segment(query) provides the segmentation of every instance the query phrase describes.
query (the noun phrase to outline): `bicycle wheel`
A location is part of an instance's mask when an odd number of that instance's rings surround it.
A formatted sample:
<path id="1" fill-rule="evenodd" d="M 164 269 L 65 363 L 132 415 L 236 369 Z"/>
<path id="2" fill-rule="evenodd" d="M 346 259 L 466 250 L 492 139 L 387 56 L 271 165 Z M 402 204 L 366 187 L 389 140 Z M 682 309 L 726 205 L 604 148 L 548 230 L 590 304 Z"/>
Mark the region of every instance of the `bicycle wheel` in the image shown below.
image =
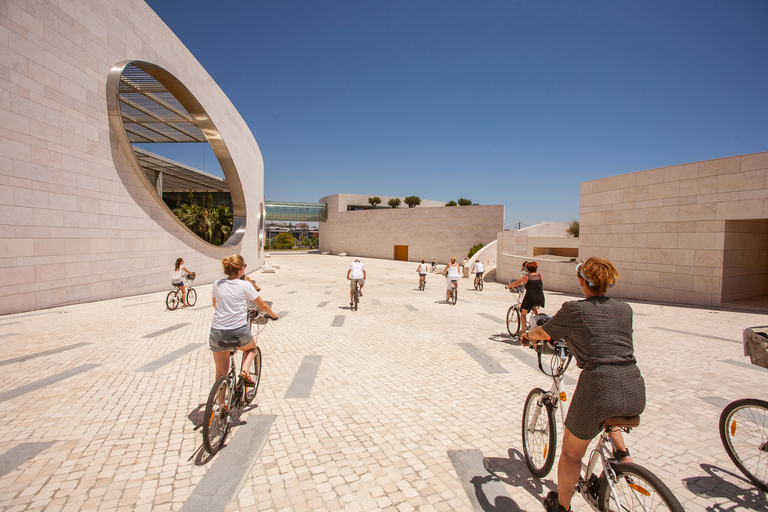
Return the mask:
<path id="1" fill-rule="evenodd" d="M 359 291 L 357 287 L 357 285 L 354 290 L 353 299 L 353 311 L 357 311 L 358 307 L 359 299 Z"/>
<path id="2" fill-rule="evenodd" d="M 539 388 L 535 388 L 529 394 L 525 403 L 522 421 L 522 431 L 523 451 L 527 467 L 534 476 L 541 478 L 547 475 L 552 469 L 556 454 L 556 436 L 555 412 L 551 403 L 543 403 L 543 398 L 546 392 Z"/>
<path id="3" fill-rule="evenodd" d="M 720 436 L 725 450 L 738 469 L 762 490 L 768 492 L 768 402 L 756 399 L 742 399 L 730 403 L 723 411 L 720 416 L 719 425 Z"/>
<path id="4" fill-rule="evenodd" d="M 205 411 L 205 420 L 203 424 L 203 442 L 205 450 L 212 455 L 218 452 L 223 445 L 230 425 L 229 421 L 231 393 L 230 384 L 226 376 L 221 376 L 216 381 L 209 395 Z"/>
<path id="5" fill-rule="evenodd" d="M 169 310 L 175 310 L 178 306 L 180 302 L 176 291 L 172 291 L 167 294 L 166 300 L 166 305 Z"/>
<path id="6" fill-rule="evenodd" d="M 600 510 L 604 512 L 624 512 L 639 511 L 648 512 L 661 511 L 684 512 L 684 509 L 672 492 L 662 481 L 647 469 L 634 463 L 614 463 L 612 467 L 617 477 L 616 483 L 611 487 L 605 473 L 600 478 L 600 488 L 598 503 Z"/>
<path id="7" fill-rule="evenodd" d="M 483 282 L 482 278 L 480 279 L 478 279 L 478 285 L 479 291 L 482 291 L 483 289 Z"/>
<path id="8" fill-rule="evenodd" d="M 196 303 L 197 297 L 196 292 L 193 288 L 189 288 L 187 292 L 187 302 L 189 306 L 194 306 Z"/>
<path id="9" fill-rule="evenodd" d="M 255 382 L 254 386 L 246 387 L 245 396 L 245 403 L 250 404 L 256 396 L 259 384 L 262 365 L 262 356 L 260 347 L 256 346 L 256 352 L 252 366 L 249 369 L 250 378 Z"/>
<path id="10" fill-rule="evenodd" d="M 451 292 L 451 303 L 454 305 L 456 305 L 457 301 L 457 288 L 455 287 L 454 286 Z"/>
<path id="11" fill-rule="evenodd" d="M 511 306 L 508 311 L 506 318 L 506 323 L 509 334 L 513 337 L 519 335 L 520 331 L 520 310 L 515 306 Z"/>
<path id="12" fill-rule="evenodd" d="M 477 291 L 479 288 L 478 280 L 476 278 L 474 281 L 474 289 Z"/>

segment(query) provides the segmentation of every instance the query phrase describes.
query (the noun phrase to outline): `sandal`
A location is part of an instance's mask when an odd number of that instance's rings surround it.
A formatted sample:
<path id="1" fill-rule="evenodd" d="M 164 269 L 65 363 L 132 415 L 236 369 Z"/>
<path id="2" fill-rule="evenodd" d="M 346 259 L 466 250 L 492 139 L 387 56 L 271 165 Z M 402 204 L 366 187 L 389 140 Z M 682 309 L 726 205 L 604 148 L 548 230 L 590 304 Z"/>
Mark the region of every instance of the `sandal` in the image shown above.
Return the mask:
<path id="1" fill-rule="evenodd" d="M 628 448 L 625 450 L 617 450 L 619 449 L 614 450 L 613 455 L 613 456 L 617 461 L 621 463 L 625 458 L 630 457 L 630 453 Z"/>
<path id="2" fill-rule="evenodd" d="M 255 382 L 253 381 L 248 373 L 244 371 L 240 372 L 240 377 L 243 382 L 247 387 L 251 387 L 255 385 Z"/>
<path id="3" fill-rule="evenodd" d="M 551 491 L 547 496 L 544 502 L 546 511 L 549 512 L 571 512 L 572 508 L 567 510 L 559 503 L 559 494 L 555 491 Z"/>

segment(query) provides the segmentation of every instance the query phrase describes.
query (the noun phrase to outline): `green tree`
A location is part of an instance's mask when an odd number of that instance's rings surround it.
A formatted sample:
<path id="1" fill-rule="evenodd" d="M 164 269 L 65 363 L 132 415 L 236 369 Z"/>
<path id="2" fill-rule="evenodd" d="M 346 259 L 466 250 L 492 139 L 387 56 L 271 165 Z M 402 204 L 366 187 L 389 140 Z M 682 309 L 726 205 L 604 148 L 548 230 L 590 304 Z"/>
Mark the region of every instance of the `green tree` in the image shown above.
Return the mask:
<path id="1" fill-rule="evenodd" d="M 579 238 L 579 222 L 576 218 L 574 220 L 570 222 L 568 227 L 566 230 L 567 234 L 576 238 Z"/>
<path id="2" fill-rule="evenodd" d="M 397 208 L 401 205 L 401 201 L 400 199 L 395 197 L 396 198 L 392 198 L 388 201 L 388 205 L 392 208 Z"/>
<path id="3" fill-rule="evenodd" d="M 472 205 L 472 201 L 468 199 L 460 198 L 458 201 L 458 205 L 461 206 L 467 206 Z"/>
<path id="4" fill-rule="evenodd" d="M 382 201 L 380 197 L 376 196 L 374 196 L 368 198 L 368 201 L 374 209 L 379 203 L 380 205 Z"/>
<path id="5" fill-rule="evenodd" d="M 472 256 L 478 252 L 484 245 L 481 243 L 477 243 L 470 249 L 468 253 L 467 258 L 472 258 Z"/>
<path id="6" fill-rule="evenodd" d="M 457 203 L 454 201 L 452 200 L 445 204 L 445 206 L 457 206 Z"/>
<path id="7" fill-rule="evenodd" d="M 270 245 L 270 249 L 292 249 L 295 244 L 295 239 L 291 233 L 287 232 L 283 232 L 272 238 Z"/>
<path id="8" fill-rule="evenodd" d="M 405 204 L 410 208 L 416 207 L 416 206 L 420 205 L 421 201 L 421 199 L 417 196 L 409 196 L 404 199 Z"/>

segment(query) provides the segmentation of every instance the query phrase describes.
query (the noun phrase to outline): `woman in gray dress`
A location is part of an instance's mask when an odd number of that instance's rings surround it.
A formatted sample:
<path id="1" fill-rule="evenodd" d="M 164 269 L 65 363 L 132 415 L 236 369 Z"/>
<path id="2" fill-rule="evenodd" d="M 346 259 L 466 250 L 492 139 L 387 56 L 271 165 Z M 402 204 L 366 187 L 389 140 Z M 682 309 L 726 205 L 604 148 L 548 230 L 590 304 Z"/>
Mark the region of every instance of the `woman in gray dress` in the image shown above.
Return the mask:
<path id="1" fill-rule="evenodd" d="M 581 470 L 581 461 L 591 440 L 600 433 L 602 421 L 614 416 L 638 416 L 645 408 L 645 386 L 633 353 L 632 309 L 628 304 L 612 300 L 604 295 L 620 276 L 615 267 L 607 260 L 593 257 L 575 268 L 585 300 L 567 302 L 546 324 L 530 331 L 522 341 L 526 342 L 551 339 L 564 339 L 578 366 L 582 369 L 565 422 L 562 451 L 558 466 L 558 492 L 550 492 L 545 501 L 548 512 L 565 512 L 569 510 L 572 495 Z M 616 448 L 614 455 L 622 462 L 632 462 L 620 432 L 613 432 L 611 437 Z"/>

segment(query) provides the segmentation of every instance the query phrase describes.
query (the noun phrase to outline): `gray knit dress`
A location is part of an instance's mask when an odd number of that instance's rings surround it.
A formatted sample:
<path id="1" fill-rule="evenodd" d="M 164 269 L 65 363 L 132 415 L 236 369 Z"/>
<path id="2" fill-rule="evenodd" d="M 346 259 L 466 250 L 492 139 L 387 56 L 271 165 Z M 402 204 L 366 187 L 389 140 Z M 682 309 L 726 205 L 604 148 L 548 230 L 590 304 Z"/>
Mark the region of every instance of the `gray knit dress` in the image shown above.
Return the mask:
<path id="1" fill-rule="evenodd" d="M 590 440 L 600 433 L 602 421 L 613 416 L 639 416 L 645 408 L 645 385 L 634 356 L 632 333 L 632 308 L 627 304 L 618 302 L 604 296 L 595 296 L 583 300 L 564 303 L 562 307 L 542 328 L 553 339 L 565 339 L 578 367 L 582 369 L 564 424 L 572 434 L 583 440 Z"/>

